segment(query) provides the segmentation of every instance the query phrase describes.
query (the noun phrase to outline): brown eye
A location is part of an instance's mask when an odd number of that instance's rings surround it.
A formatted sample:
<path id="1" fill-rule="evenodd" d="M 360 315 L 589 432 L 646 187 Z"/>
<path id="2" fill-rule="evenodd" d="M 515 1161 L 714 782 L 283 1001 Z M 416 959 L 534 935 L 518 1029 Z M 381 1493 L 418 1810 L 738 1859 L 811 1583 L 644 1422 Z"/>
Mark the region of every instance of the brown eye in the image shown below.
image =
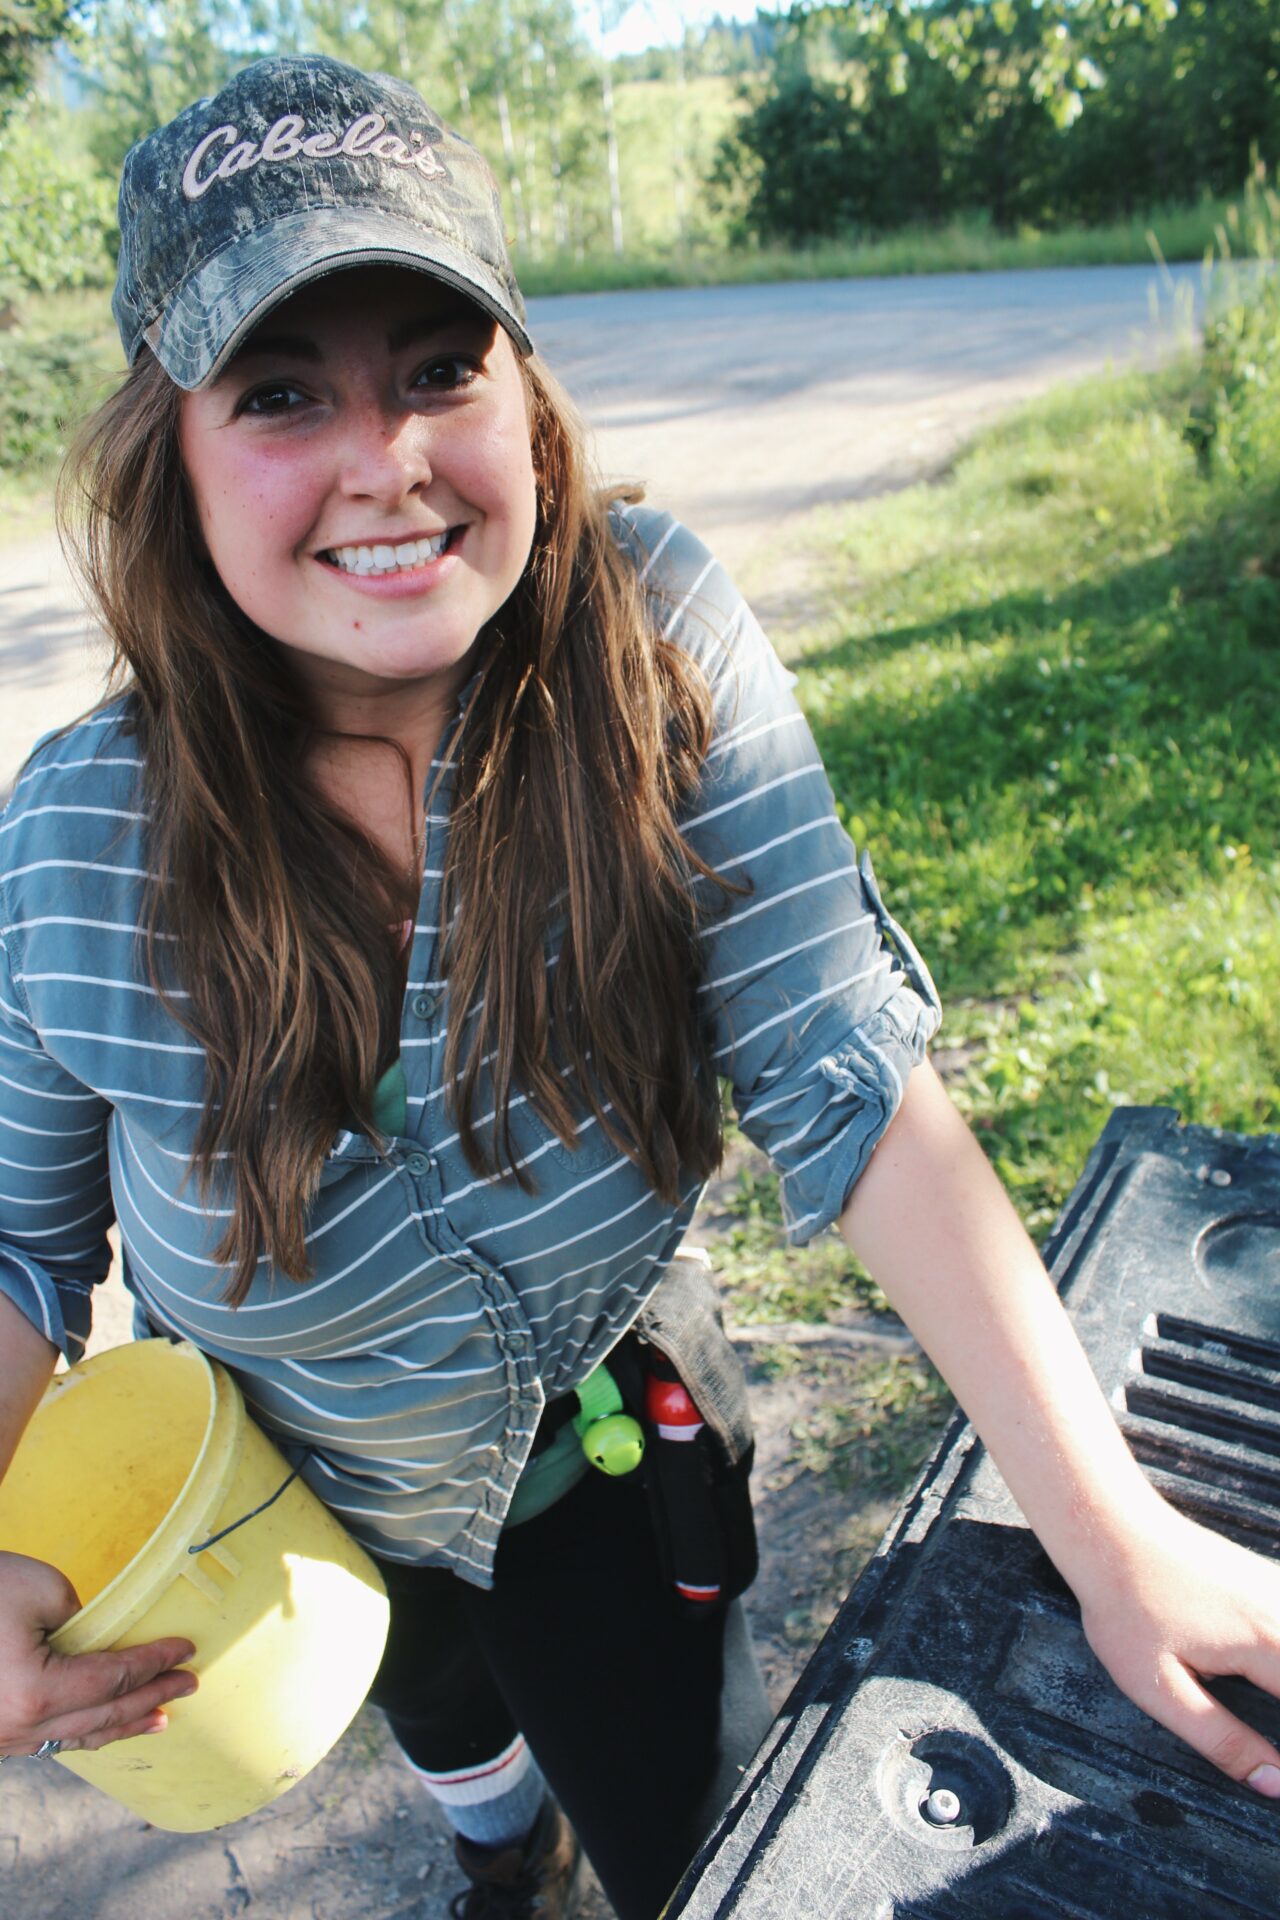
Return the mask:
<path id="1" fill-rule="evenodd" d="M 476 378 L 477 368 L 475 361 L 469 357 L 461 354 L 446 354 L 434 358 L 423 365 L 416 377 L 415 384 L 421 387 L 447 391 L 467 386 Z"/>
<path id="2" fill-rule="evenodd" d="M 288 411 L 302 399 L 299 390 L 284 382 L 274 382 L 256 388 L 246 395 L 240 403 L 239 412 L 259 415 L 280 414 Z"/>

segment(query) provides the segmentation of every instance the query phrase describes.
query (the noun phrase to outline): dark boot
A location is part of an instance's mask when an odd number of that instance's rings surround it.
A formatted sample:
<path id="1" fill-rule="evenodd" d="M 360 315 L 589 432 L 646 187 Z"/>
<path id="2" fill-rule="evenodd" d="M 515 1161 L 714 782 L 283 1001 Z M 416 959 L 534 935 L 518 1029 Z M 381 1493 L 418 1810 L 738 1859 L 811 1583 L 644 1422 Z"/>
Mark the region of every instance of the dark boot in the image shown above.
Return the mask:
<path id="1" fill-rule="evenodd" d="M 456 1920 L 567 1920 L 577 1912 L 581 1891 L 582 1863 L 579 1843 L 564 1815 L 554 1801 L 548 1798 L 526 1842 L 499 1850 L 483 1847 L 456 1835 L 455 1854 L 459 1865 L 473 1885 L 454 1897 L 449 1910 Z"/>

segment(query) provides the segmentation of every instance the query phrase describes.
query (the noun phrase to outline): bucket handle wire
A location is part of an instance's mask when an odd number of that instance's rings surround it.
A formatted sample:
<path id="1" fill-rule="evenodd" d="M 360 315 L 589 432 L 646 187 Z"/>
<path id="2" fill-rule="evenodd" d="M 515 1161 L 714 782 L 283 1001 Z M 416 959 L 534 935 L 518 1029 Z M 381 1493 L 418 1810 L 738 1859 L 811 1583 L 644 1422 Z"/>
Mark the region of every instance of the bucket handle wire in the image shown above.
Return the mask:
<path id="1" fill-rule="evenodd" d="M 195 1556 L 219 1543 L 251 1520 L 269 1509 L 298 1477 L 303 1467 L 312 1456 L 314 1449 L 306 1448 L 295 1466 L 277 1490 L 258 1506 L 205 1540 L 188 1546 L 187 1555 Z"/>

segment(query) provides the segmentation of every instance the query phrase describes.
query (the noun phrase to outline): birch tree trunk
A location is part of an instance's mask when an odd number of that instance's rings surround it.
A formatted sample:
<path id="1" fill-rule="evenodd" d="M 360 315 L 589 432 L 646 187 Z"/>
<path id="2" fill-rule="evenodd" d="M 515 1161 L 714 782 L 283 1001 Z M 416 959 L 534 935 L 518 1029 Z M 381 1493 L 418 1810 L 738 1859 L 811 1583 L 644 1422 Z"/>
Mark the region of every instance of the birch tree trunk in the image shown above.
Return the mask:
<path id="1" fill-rule="evenodd" d="M 522 249 L 527 249 L 529 244 L 529 230 L 524 198 L 524 190 L 519 168 L 504 74 L 499 73 L 496 85 L 496 97 L 504 155 L 515 223 L 517 244 Z"/>
<path id="2" fill-rule="evenodd" d="M 459 116 L 464 134 L 474 143 L 475 137 L 475 125 L 471 94 L 467 72 L 461 57 L 461 42 L 455 12 L 449 0 L 444 0 L 442 16 L 459 105 Z"/>
<path id="3" fill-rule="evenodd" d="M 618 257 L 624 253 L 623 221 L 620 188 L 620 176 L 610 63 L 606 54 L 601 55 L 602 102 L 606 142 L 613 250 Z"/>
<path id="4" fill-rule="evenodd" d="M 525 121 L 523 171 L 526 199 L 528 232 L 533 259 L 542 258 L 540 203 L 537 188 L 537 104 L 534 88 L 530 49 L 526 44 L 522 64 L 522 85 Z"/>
<path id="5" fill-rule="evenodd" d="M 553 53 L 548 50 L 544 69 L 548 101 L 548 137 L 552 196 L 552 216 L 556 250 L 562 252 L 568 249 L 569 242 L 569 224 L 564 190 L 561 133 L 561 107 L 557 64 Z"/>
<path id="6" fill-rule="evenodd" d="M 673 193 L 675 206 L 677 241 L 680 250 L 686 246 L 688 232 L 687 181 L 688 169 L 686 135 L 687 113 L 687 87 L 686 46 L 689 29 L 684 24 L 676 49 L 676 107 L 673 130 Z"/>

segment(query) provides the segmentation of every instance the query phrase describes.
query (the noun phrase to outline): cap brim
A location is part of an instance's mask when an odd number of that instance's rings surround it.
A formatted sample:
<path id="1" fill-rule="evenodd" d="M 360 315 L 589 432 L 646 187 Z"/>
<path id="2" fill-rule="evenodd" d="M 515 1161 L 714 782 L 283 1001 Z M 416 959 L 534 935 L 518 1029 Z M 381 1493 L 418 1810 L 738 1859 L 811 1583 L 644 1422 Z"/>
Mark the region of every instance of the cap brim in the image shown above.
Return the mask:
<path id="1" fill-rule="evenodd" d="M 414 224 L 370 209 L 320 207 L 284 216 L 225 247 L 194 272 L 143 337 L 175 383 L 189 392 L 211 384 L 260 319 L 291 293 L 330 272 L 366 265 L 399 265 L 421 272 L 473 300 L 506 330 L 522 355 L 534 351 L 522 317 L 497 275 L 473 255 Z"/>

